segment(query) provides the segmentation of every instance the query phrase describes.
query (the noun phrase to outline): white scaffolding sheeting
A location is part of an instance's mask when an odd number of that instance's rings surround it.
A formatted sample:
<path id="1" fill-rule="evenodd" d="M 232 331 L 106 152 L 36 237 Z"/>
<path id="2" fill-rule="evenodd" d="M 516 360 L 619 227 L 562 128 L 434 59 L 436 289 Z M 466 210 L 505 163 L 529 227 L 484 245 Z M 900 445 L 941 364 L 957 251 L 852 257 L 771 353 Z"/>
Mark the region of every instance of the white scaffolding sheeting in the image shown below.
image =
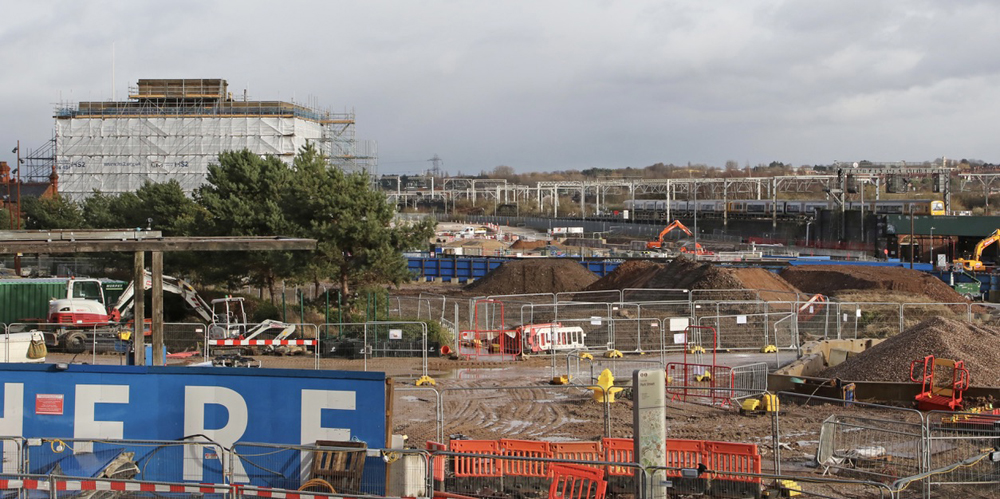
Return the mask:
<path id="1" fill-rule="evenodd" d="M 187 194 L 205 182 L 209 164 L 217 163 L 219 152 L 248 149 L 260 155 L 271 154 L 290 163 L 298 149 L 308 142 L 324 143 L 324 125 L 293 117 L 153 117 L 88 118 L 56 119 L 56 145 L 60 192 L 78 199 L 88 196 L 96 189 L 106 193 L 134 192 L 146 181 L 165 182 L 175 178 Z"/>

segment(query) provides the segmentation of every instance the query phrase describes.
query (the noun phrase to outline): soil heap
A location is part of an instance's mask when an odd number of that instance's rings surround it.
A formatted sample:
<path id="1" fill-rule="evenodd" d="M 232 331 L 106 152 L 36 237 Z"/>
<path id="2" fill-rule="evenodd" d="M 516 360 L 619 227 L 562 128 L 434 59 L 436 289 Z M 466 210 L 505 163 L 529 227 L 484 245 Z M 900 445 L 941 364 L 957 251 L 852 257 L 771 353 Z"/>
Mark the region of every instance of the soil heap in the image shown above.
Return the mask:
<path id="1" fill-rule="evenodd" d="M 484 295 L 497 295 L 570 292 L 583 290 L 598 279 L 596 275 L 585 268 L 575 260 L 554 258 L 540 258 L 538 259 L 524 259 L 507 261 L 478 280 L 466 286 L 464 290 Z"/>
<path id="2" fill-rule="evenodd" d="M 630 288 L 665 289 L 757 290 L 762 299 L 776 301 L 794 301 L 799 290 L 779 276 L 764 269 L 756 268 L 726 268 L 707 263 L 700 263 L 680 255 L 668 264 L 659 264 L 646 260 L 636 260 L 623 263 L 610 273 L 587 288 L 587 290 L 621 289 Z M 746 299 L 746 296 L 733 296 L 732 299 Z"/>
<path id="3" fill-rule="evenodd" d="M 958 303 L 968 301 L 944 282 L 928 273 L 899 267 L 885 267 L 850 265 L 808 265 L 785 268 L 780 274 L 783 279 L 807 293 L 818 293 L 833 297 L 838 291 L 853 290 L 884 290 L 924 296 L 937 303 Z"/>
<path id="4" fill-rule="evenodd" d="M 511 245 L 509 249 L 514 250 L 524 250 L 528 251 L 543 248 L 550 244 L 548 241 L 542 240 L 534 240 L 534 241 L 523 239 L 519 239 Z"/>
<path id="5" fill-rule="evenodd" d="M 886 381 L 909 382 L 909 370 L 911 362 L 932 354 L 936 357 L 963 361 L 970 374 L 970 383 L 975 386 L 1000 387 L 1000 371 L 996 368 L 1000 363 L 1000 351 L 993 347 L 1000 342 L 1000 329 L 958 320 L 936 317 L 926 320 L 857 355 L 850 357 L 843 363 L 823 371 L 819 376 L 843 379 L 847 381 Z"/>

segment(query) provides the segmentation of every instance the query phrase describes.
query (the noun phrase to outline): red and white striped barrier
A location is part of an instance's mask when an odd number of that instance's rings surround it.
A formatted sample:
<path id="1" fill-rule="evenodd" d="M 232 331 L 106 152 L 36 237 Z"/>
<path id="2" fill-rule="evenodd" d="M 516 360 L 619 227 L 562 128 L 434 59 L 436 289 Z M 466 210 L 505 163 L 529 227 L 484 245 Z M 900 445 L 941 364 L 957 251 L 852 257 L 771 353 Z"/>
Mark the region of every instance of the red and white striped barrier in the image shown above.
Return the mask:
<path id="1" fill-rule="evenodd" d="M 262 487 L 253 487 L 243 486 L 238 488 L 240 488 L 242 497 L 252 496 L 261 498 L 280 499 L 339 499 L 342 497 L 329 494 L 317 494 L 306 492 L 292 491 L 280 489 L 274 489 Z"/>
<path id="2" fill-rule="evenodd" d="M 255 346 L 278 345 L 314 346 L 317 340 L 250 340 L 228 339 L 222 340 L 210 340 L 208 345 L 217 346 Z"/>
<path id="3" fill-rule="evenodd" d="M 230 487 L 225 485 L 201 484 L 186 485 L 182 484 L 171 484 L 144 482 L 81 480 L 56 480 L 51 483 L 47 480 L 27 479 L 23 480 L 0 480 L 0 490 L 22 489 L 27 490 L 49 490 L 53 482 L 56 491 L 130 491 L 184 493 L 223 494 L 230 492 Z"/>

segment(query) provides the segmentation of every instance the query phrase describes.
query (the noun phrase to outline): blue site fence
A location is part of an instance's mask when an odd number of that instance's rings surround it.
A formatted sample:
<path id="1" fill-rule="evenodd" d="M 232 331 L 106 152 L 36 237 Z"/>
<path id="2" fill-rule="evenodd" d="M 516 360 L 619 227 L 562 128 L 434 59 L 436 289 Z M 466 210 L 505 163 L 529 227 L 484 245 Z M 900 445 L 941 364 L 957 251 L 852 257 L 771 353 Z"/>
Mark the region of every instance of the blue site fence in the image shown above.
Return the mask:
<path id="1" fill-rule="evenodd" d="M 417 280 L 425 280 L 429 281 L 440 279 L 446 282 L 456 281 L 461 283 L 482 278 L 488 273 L 505 262 L 517 259 L 505 257 L 408 257 L 408 268 Z M 588 258 L 579 259 L 573 259 L 598 276 L 605 276 L 626 260 L 620 259 Z"/>

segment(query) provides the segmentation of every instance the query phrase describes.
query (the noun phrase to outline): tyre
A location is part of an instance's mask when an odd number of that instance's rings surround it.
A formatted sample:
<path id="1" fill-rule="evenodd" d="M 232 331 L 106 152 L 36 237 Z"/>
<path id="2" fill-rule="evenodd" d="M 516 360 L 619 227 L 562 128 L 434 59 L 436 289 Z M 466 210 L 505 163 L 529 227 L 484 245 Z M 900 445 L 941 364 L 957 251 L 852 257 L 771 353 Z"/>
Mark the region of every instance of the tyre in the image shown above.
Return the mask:
<path id="1" fill-rule="evenodd" d="M 64 350 L 68 353 L 78 354 L 84 352 L 87 348 L 87 339 L 85 334 L 81 332 L 68 333 L 63 341 Z"/>

